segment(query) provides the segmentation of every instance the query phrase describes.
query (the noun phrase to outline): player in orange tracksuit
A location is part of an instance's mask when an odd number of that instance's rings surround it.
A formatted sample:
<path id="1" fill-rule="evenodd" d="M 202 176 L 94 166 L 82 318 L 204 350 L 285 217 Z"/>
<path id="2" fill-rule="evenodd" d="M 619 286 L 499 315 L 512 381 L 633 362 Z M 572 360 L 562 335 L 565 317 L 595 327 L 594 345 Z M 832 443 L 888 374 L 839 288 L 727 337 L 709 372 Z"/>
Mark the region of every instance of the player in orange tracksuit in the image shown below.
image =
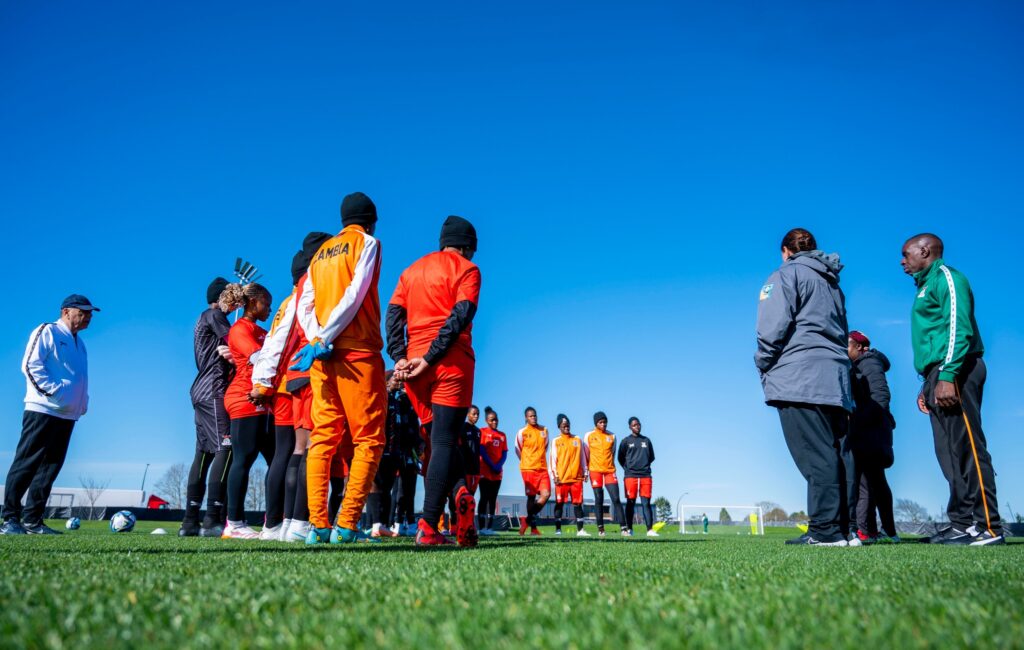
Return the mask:
<path id="1" fill-rule="evenodd" d="M 556 421 L 560 434 L 551 442 L 551 458 L 550 463 L 555 484 L 556 502 L 555 510 L 556 528 L 555 535 L 561 535 L 563 508 L 566 501 L 571 501 L 576 519 L 577 536 L 586 537 L 590 535 L 584 530 L 583 483 L 586 478 L 587 464 L 586 447 L 580 439 L 571 433 L 569 418 L 563 414 L 558 414 Z"/>
<path id="2" fill-rule="evenodd" d="M 311 528 L 306 540 L 307 544 L 373 541 L 359 529 L 358 523 L 377 468 L 385 440 L 386 398 L 378 289 L 381 258 L 379 242 L 373 236 L 377 218 L 376 207 L 366 195 L 357 192 L 346 196 L 341 204 L 342 231 L 322 245 L 312 259 L 297 307 L 297 318 L 309 343 L 294 356 L 294 370 L 309 370 L 313 395 L 312 414 L 313 423 L 307 460 L 307 488 Z M 352 454 L 347 487 L 333 530 L 328 517 L 327 493 L 333 459 L 340 444 L 351 444 Z"/>
<path id="3" fill-rule="evenodd" d="M 422 423 L 430 428 L 430 458 L 424 482 L 423 518 L 419 521 L 416 543 L 421 546 L 443 545 L 447 542 L 434 525 L 441 517 L 447 496 L 454 492 L 458 516 L 454 527 L 459 546 L 474 547 L 479 539 L 475 523 L 475 500 L 466 488 L 466 480 L 461 453 L 457 445 L 472 399 L 475 362 L 471 335 L 472 321 L 477 309 L 481 280 L 480 269 L 470 261 L 477 248 L 476 231 L 470 222 L 458 216 L 449 216 L 442 226 L 439 251 L 423 256 L 402 273 L 388 308 L 386 323 L 388 353 L 395 362 L 395 378 L 405 381 L 408 396 Z"/>
<path id="4" fill-rule="evenodd" d="M 623 532 L 626 530 L 623 519 L 615 463 L 615 435 L 607 430 L 607 417 L 604 412 L 599 411 L 593 415 L 595 429 L 584 435 L 584 443 L 587 448 L 588 460 L 588 471 L 595 498 L 595 507 L 599 536 L 605 537 L 604 518 L 604 490 L 607 490 L 611 503 L 611 511 L 613 522 L 619 522 Z"/>
<path id="5" fill-rule="evenodd" d="M 288 360 L 307 343 L 295 316 L 295 309 L 311 258 L 331 235 L 323 232 L 310 232 L 305 238 L 301 248 L 293 257 L 291 267 L 294 290 L 280 307 L 253 371 L 251 398 L 256 404 L 273 399 L 276 441 L 274 460 L 268 473 L 267 504 L 267 521 L 260 539 L 274 539 L 287 542 L 304 541 L 309 529 L 304 460 L 312 425 L 310 412 L 311 392 L 308 373 L 287 369 Z M 271 500 L 280 492 L 284 504 L 272 506 Z M 280 516 L 281 524 L 275 537 L 272 528 Z"/>
<path id="6" fill-rule="evenodd" d="M 547 461 L 548 439 L 548 430 L 538 425 L 537 411 L 532 407 L 527 407 L 524 412 L 526 424 L 516 435 L 515 444 L 515 451 L 520 463 L 520 468 L 527 498 L 527 516 L 520 519 L 519 535 L 524 535 L 529 526 L 532 535 L 541 535 L 536 523 L 536 517 L 550 497 L 551 487 Z"/>

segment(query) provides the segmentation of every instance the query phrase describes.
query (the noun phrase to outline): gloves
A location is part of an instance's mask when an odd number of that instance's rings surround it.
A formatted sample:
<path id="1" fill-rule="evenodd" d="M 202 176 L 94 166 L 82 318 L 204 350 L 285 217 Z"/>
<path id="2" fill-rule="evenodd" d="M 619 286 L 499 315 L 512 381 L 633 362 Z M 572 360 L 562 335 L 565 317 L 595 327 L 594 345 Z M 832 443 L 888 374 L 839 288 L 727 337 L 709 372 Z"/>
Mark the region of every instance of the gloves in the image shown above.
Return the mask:
<path id="1" fill-rule="evenodd" d="M 328 345 L 317 339 L 306 345 L 295 354 L 292 358 L 293 365 L 288 369 L 304 372 L 310 369 L 314 360 L 323 360 L 328 358 L 331 354 L 333 350 L 333 345 Z"/>
<path id="2" fill-rule="evenodd" d="M 225 360 L 233 363 L 232 354 L 231 356 L 230 348 L 226 345 L 219 345 L 216 349 L 218 355 Z"/>

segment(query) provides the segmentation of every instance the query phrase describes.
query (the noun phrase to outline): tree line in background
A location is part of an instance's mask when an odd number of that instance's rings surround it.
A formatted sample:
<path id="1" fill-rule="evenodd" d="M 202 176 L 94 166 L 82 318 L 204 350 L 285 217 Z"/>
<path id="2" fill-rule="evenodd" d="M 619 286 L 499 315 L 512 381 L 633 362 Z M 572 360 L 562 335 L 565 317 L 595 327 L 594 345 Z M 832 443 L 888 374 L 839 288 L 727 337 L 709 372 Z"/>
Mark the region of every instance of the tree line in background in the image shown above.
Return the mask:
<path id="1" fill-rule="evenodd" d="M 155 484 L 153 493 L 167 501 L 170 509 L 184 509 L 187 496 L 188 468 L 182 462 L 170 466 Z M 246 509 L 250 511 L 263 511 L 266 506 L 266 470 L 262 467 L 254 467 L 250 474 L 250 479 L 246 499 Z"/>

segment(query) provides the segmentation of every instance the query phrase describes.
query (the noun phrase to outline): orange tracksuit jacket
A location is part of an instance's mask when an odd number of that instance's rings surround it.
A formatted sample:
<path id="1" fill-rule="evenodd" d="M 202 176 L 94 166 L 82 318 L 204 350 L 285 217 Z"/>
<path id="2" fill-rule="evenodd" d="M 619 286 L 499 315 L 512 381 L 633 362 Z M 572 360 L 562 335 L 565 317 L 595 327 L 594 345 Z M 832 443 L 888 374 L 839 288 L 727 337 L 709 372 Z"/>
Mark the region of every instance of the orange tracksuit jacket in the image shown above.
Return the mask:
<path id="1" fill-rule="evenodd" d="M 566 435 L 560 434 L 551 442 L 551 459 L 550 463 L 553 471 L 556 484 L 565 484 L 583 482 L 586 471 L 586 451 L 582 439 L 572 434 Z"/>
<path id="2" fill-rule="evenodd" d="M 616 470 L 614 458 L 615 450 L 615 435 L 607 431 L 603 433 L 595 429 L 587 433 L 584 438 L 584 442 L 588 456 L 588 469 L 590 474 L 614 474 Z"/>
<path id="3" fill-rule="evenodd" d="M 296 309 L 296 316 L 308 341 L 322 341 L 334 346 L 333 355 L 327 360 L 314 362 L 310 374 L 313 397 L 312 412 L 313 427 L 307 461 L 307 488 L 311 523 L 318 528 L 328 528 L 327 501 L 331 462 L 339 444 L 351 444 L 353 451 L 348 484 L 336 524 L 344 528 L 356 529 L 384 447 L 387 404 L 382 349 L 378 287 L 381 259 L 379 242 L 360 225 L 350 225 L 324 244 L 314 256 L 302 286 Z"/>
<path id="4" fill-rule="evenodd" d="M 546 428 L 533 426 L 528 424 L 517 432 L 515 447 L 517 455 L 520 459 L 520 471 L 548 471 L 547 459 L 548 433 Z"/>

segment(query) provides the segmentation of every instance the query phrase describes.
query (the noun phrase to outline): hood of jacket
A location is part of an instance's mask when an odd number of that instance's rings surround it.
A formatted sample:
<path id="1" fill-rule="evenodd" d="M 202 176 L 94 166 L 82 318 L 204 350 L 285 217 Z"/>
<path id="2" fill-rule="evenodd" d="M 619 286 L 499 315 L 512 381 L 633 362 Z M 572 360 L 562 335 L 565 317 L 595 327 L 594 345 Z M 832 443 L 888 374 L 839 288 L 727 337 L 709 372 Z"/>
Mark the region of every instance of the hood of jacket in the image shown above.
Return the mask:
<path id="1" fill-rule="evenodd" d="M 788 263 L 800 264 L 808 267 L 825 276 L 838 281 L 838 276 L 843 266 L 837 253 L 827 254 L 820 250 L 797 252 L 789 258 Z"/>
<path id="2" fill-rule="evenodd" d="M 853 365 L 859 367 L 865 364 L 878 363 L 880 364 L 883 372 L 888 372 L 891 367 L 891 363 L 885 354 L 875 349 L 869 349 L 868 351 L 861 355 Z"/>

